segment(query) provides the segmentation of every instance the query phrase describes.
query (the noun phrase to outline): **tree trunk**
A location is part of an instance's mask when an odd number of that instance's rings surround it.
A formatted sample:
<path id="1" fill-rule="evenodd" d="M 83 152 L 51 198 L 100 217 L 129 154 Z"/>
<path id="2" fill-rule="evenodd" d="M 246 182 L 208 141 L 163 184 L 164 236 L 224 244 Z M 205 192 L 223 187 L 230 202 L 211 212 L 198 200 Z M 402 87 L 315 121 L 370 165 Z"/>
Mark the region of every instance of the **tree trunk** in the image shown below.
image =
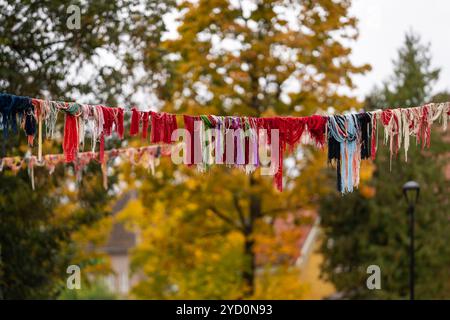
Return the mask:
<path id="1" fill-rule="evenodd" d="M 250 297 L 254 294 L 255 288 L 255 258 L 254 249 L 253 251 L 254 242 L 251 238 L 251 234 L 250 237 L 245 237 L 244 248 L 244 253 L 246 262 L 243 274 L 243 278 L 245 286 L 245 291 L 243 296 L 247 298 Z"/>
<path id="2" fill-rule="evenodd" d="M 255 291 L 256 263 L 256 259 L 254 249 L 254 237 L 253 239 L 254 226 L 256 219 L 261 216 L 261 197 L 257 194 L 252 193 L 249 197 L 249 218 L 245 226 L 244 233 L 245 240 L 244 243 L 244 251 L 246 262 L 243 273 L 243 277 L 246 288 L 244 295 L 245 297 L 249 297 L 253 295 Z M 251 188 L 258 183 L 252 174 L 249 176 Z"/>

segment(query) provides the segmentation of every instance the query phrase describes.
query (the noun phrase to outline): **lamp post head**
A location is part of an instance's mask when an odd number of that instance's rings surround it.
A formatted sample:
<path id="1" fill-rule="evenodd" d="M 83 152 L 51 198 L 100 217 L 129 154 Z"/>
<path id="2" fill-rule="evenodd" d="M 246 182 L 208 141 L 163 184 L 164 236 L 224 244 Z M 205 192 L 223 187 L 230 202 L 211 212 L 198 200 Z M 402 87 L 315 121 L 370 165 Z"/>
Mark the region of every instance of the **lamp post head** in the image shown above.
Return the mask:
<path id="1" fill-rule="evenodd" d="M 407 181 L 403 186 L 403 193 L 409 205 L 413 205 L 414 204 L 418 201 L 420 190 L 420 186 L 417 182 L 413 181 Z"/>

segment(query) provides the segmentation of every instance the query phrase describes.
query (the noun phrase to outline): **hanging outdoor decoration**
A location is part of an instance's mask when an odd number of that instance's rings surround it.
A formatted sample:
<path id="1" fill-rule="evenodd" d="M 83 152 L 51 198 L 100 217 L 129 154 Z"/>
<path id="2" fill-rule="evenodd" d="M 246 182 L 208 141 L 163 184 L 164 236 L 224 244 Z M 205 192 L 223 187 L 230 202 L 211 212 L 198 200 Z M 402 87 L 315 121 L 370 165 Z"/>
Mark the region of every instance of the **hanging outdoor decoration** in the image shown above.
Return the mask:
<path id="1" fill-rule="evenodd" d="M 78 180 L 80 180 L 84 169 L 93 161 L 101 164 L 103 177 L 103 183 L 106 190 L 107 187 L 107 170 L 108 166 L 114 166 L 116 162 L 115 160 L 120 158 L 120 163 L 127 162 L 133 166 L 140 166 L 146 169 L 153 174 L 161 156 L 170 156 L 170 147 L 166 145 L 161 146 L 156 145 L 135 148 L 131 147 L 125 148 L 112 149 L 104 152 L 103 161 L 100 160 L 99 152 L 93 152 L 91 151 L 78 153 L 73 160 L 73 167 Z M 0 161 L 0 172 L 7 168 L 15 173 L 26 166 L 31 182 L 32 188 L 35 189 L 34 176 L 34 167 L 45 167 L 51 175 L 57 166 L 67 162 L 65 154 L 48 154 L 43 156 L 41 160 L 29 153 L 25 157 L 3 157 Z"/>
<path id="2" fill-rule="evenodd" d="M 272 156 L 270 161 L 277 164 L 273 173 L 275 186 L 281 191 L 283 186 L 283 157 L 287 148 L 291 153 L 301 141 L 309 141 L 321 148 L 328 144 L 328 162 L 336 166 L 337 174 L 337 188 L 341 193 L 352 192 L 359 184 L 360 163 L 362 159 L 375 159 L 378 146 L 378 128 L 381 123 L 384 131 L 383 143 L 389 147 L 391 158 L 398 155 L 403 145 L 406 162 L 412 135 L 422 148 L 430 146 L 431 125 L 438 120 L 446 130 L 450 113 L 450 102 L 415 107 L 388 109 L 340 115 L 314 115 L 306 117 L 258 117 L 199 115 L 183 115 L 184 130 L 190 137 L 190 143 L 185 151 L 184 163 L 190 166 L 196 165 L 199 171 L 204 171 L 214 164 L 222 164 L 240 168 L 249 174 L 257 168 L 263 168 L 264 163 L 260 153 L 261 149 L 270 148 Z M 17 133 L 18 122 L 26 133 L 29 145 L 33 146 L 36 134 L 38 138 L 37 164 L 46 161 L 42 153 L 42 137 L 52 139 L 56 138 L 56 124 L 60 111 L 64 116 L 63 151 L 63 162 L 75 164 L 91 153 L 96 154 L 96 158 L 105 168 L 105 162 L 111 155 L 110 151 L 104 151 L 105 138 L 115 133 L 120 140 L 124 137 L 124 113 L 131 113 L 129 132 L 130 136 L 141 135 L 142 139 L 158 144 L 172 144 L 172 133 L 178 128 L 177 115 L 150 111 L 141 111 L 134 107 L 129 110 L 123 108 L 36 99 L 0 93 L 0 123 L 2 127 L 4 143 L 8 138 L 9 132 Z M 15 170 L 16 164 L 15 158 L 3 158 L 2 164 Z M 91 141 L 91 152 L 83 152 L 87 136 Z"/>

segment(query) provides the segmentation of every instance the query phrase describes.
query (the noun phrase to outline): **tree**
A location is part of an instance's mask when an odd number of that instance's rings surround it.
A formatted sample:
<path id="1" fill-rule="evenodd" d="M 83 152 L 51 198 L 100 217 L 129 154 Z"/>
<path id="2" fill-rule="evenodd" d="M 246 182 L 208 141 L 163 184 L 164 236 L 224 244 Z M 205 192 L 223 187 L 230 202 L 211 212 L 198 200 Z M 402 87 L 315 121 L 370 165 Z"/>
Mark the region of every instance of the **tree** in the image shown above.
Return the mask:
<path id="1" fill-rule="evenodd" d="M 106 284 L 100 281 L 95 281 L 97 282 L 83 284 L 81 290 L 71 290 L 67 289 L 61 294 L 60 299 L 65 300 L 117 300 L 118 296 L 109 290 Z"/>
<path id="2" fill-rule="evenodd" d="M 46 182 L 41 184 L 46 188 L 39 187 L 32 192 L 26 173 L 19 173 L 18 177 L 10 173 L 3 173 L 0 185 L 1 194 L 0 207 L 2 214 L 0 218 L 2 271 L 0 282 L 1 291 L 4 299 L 24 299 L 55 298 L 65 283 L 66 271 L 67 266 L 71 264 L 74 251 L 74 244 L 71 240 L 72 235 L 81 228 L 106 215 L 105 204 L 108 199 L 101 187 L 101 179 L 97 176 L 88 176 L 78 187 L 84 191 L 72 194 L 58 181 L 63 175 L 59 167 L 60 172 L 50 176 L 45 176 Z M 60 206 L 63 196 L 78 201 L 78 205 L 71 205 L 71 210 L 63 211 Z M 39 184 L 44 176 L 36 176 Z"/>
<path id="3" fill-rule="evenodd" d="M 157 79 L 159 65 L 158 48 L 164 25 L 161 17 L 170 7 L 171 1 L 79 1 L 71 2 L 81 10 L 81 29 L 70 29 L 66 23 L 71 14 L 66 1 L 10 1 L 0 2 L 0 90 L 12 94 L 71 101 L 82 94 L 87 94 L 90 99 L 82 99 L 87 103 L 102 103 L 114 105 L 124 93 L 124 87 L 139 69 L 154 70 L 153 76 Z M 111 190 L 105 191 L 102 186 L 98 166 L 90 165 L 84 175 L 83 181 L 73 190 L 73 182 L 64 178 L 64 171 L 59 167 L 51 177 L 43 168 L 35 167 L 36 190 L 32 192 L 27 174 L 22 172 L 15 176 L 10 172 L 1 172 L 0 184 L 0 298 L 12 299 L 56 298 L 64 283 L 68 263 L 91 263 L 76 260 L 77 245 L 74 239 L 76 233 L 106 216 L 109 212 L 107 206 L 112 194 Z M 10 155 L 23 155 L 28 149 L 25 137 L 21 134 L 16 136 L 10 134 L 8 141 L 2 141 Z M 56 153 L 61 149 L 49 140 L 44 143 L 44 153 Z M 113 63 L 103 63 L 110 55 L 115 57 Z M 155 49 L 153 54 L 148 54 L 149 48 Z"/>
<path id="4" fill-rule="evenodd" d="M 253 1 L 201 0 L 196 3 L 183 2 L 179 9 L 181 16 L 177 39 L 164 41 L 163 46 L 168 52 L 166 59 L 172 62 L 167 70 L 167 82 L 158 93 L 164 101 L 164 110 L 178 113 L 197 114 L 267 116 L 276 114 L 307 115 L 332 107 L 338 110 L 359 105 L 355 99 L 344 94 L 338 88 L 353 88 L 352 76 L 367 71 L 367 66 L 356 67 L 348 60 L 351 49 L 344 44 L 344 40 L 356 40 L 356 19 L 348 14 L 350 1 L 332 1 L 328 0 L 295 2 L 267 0 Z M 197 174 L 192 168 L 174 167 L 163 163 L 157 178 L 144 181 L 140 192 L 146 209 L 145 214 L 134 217 L 135 223 L 142 227 L 143 244 L 137 249 L 135 263 L 149 278 L 135 290 L 140 297 L 152 297 L 157 292 L 164 292 L 166 297 L 221 297 L 236 298 L 251 297 L 255 291 L 256 254 L 262 242 L 273 237 L 272 223 L 275 217 L 315 205 L 318 194 L 325 190 L 320 178 L 325 159 L 321 153 L 305 146 L 301 156 L 293 157 L 298 173 L 291 172 L 285 176 L 285 191 L 279 193 L 274 190 L 270 180 L 255 173 L 249 175 L 224 167 L 216 166 L 207 173 Z M 180 274 L 202 281 L 212 288 L 210 292 L 203 288 L 180 288 Z M 219 258 L 219 265 L 210 258 L 206 261 L 193 259 L 193 251 L 202 249 L 207 257 L 211 252 L 233 258 L 233 262 Z M 235 291 L 213 291 L 223 283 L 228 283 Z M 145 254 L 163 248 L 164 254 Z M 166 226 L 163 230 L 155 231 L 155 225 Z M 224 243 L 233 255 L 223 252 Z M 232 267 L 224 267 L 226 263 L 232 263 Z M 205 262 L 210 268 L 201 268 Z M 226 274 L 217 273 L 219 269 Z"/>
<path id="5" fill-rule="evenodd" d="M 402 184 L 409 180 L 416 180 L 421 184 L 420 200 L 417 206 L 416 221 L 416 297 L 423 299 L 449 298 L 450 273 L 448 267 L 450 260 L 450 250 L 446 244 L 449 239 L 448 230 L 449 226 L 448 207 L 449 182 L 443 173 L 445 163 L 448 159 L 448 146 L 443 139 L 444 132 L 439 129 L 439 124 L 434 125 L 430 150 L 423 150 L 417 146 L 411 146 L 408 153 L 408 162 L 404 163 L 403 156 L 392 160 L 392 170 L 389 170 L 390 162 L 388 146 L 380 146 L 374 166 L 375 170 L 371 179 L 359 190 L 344 196 L 335 193 L 323 197 L 321 209 L 322 223 L 325 236 L 328 240 L 321 248 L 326 258 L 322 268 L 324 276 L 333 282 L 337 289 L 347 298 L 382 298 L 399 299 L 408 297 L 409 258 L 408 251 L 409 240 L 408 231 L 408 219 L 402 193 Z M 366 103 L 367 110 L 387 106 L 418 106 L 430 101 L 437 102 L 448 101 L 448 95 L 431 98 L 431 90 L 439 74 L 439 69 L 432 69 L 429 46 L 422 45 L 419 37 L 413 33 L 408 33 L 398 55 L 398 59 L 394 61 L 394 74 L 383 86 L 367 98 Z M 365 285 L 367 277 L 366 268 L 374 264 L 381 268 L 382 290 L 368 290 Z M 368 194 L 361 191 L 368 188 L 373 189 Z"/>
<path id="6" fill-rule="evenodd" d="M 87 102 L 115 105 L 118 98 L 126 94 L 125 86 L 130 84 L 131 77 L 137 78 L 137 74 L 144 66 L 149 75 L 139 80 L 149 82 L 152 78 L 156 79 L 161 66 L 160 55 L 162 51 L 158 48 L 162 33 L 166 30 L 161 16 L 171 8 L 172 0 L 162 2 L 154 0 L 148 1 L 139 0 L 125 1 L 74 1 L 69 4 L 65 1 L 56 0 L 43 2 L 34 0 L 20 1 L 11 0 L 0 3 L 1 14 L 0 19 L 0 90 L 9 93 L 40 97 L 44 95 L 56 100 L 71 100 L 74 96 L 87 95 L 92 101 Z M 80 29 L 74 29 L 69 26 L 73 14 L 69 6 L 76 6 L 80 13 Z M 137 81 L 132 87 L 139 89 L 140 85 Z"/>
<path id="7" fill-rule="evenodd" d="M 403 45 L 399 50 L 397 60 L 394 61 L 394 73 L 389 82 L 385 82 L 382 94 L 383 99 L 387 103 L 393 103 L 397 105 L 410 106 L 417 106 L 422 104 L 430 99 L 430 94 L 433 90 L 433 86 L 439 77 L 440 69 L 433 69 L 431 65 L 431 57 L 429 49 L 429 45 L 421 44 L 419 36 L 410 31 L 405 37 L 405 41 Z"/>

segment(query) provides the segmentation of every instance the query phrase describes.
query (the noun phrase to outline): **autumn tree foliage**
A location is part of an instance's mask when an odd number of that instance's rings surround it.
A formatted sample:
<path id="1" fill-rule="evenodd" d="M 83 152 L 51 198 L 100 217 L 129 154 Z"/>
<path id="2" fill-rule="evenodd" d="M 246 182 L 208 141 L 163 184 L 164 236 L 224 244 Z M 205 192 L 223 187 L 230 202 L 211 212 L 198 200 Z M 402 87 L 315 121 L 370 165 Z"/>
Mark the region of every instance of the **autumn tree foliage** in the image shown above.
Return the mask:
<path id="1" fill-rule="evenodd" d="M 179 17 L 178 37 L 162 42 L 168 67 L 164 73 L 165 83 L 157 92 L 164 103 L 163 110 L 181 114 L 243 115 L 254 116 L 286 115 L 301 116 L 333 109 L 339 111 L 359 105 L 355 98 L 344 93 L 355 87 L 351 76 L 364 73 L 369 66 L 354 66 L 349 58 L 351 42 L 357 38 L 356 19 L 349 14 L 350 1 L 333 1 L 329 0 L 307 1 L 260 0 L 256 1 L 201 0 L 196 2 L 184 2 L 178 7 Z M 283 241 L 262 265 L 256 262 L 259 252 L 274 239 L 273 220 L 298 210 L 315 206 L 319 195 L 327 190 L 322 178 L 323 167 L 326 162 L 324 152 L 305 146 L 290 159 L 284 178 L 285 191 L 281 193 L 275 190 L 270 177 L 260 176 L 259 172 L 247 175 L 243 172 L 223 166 L 213 166 L 207 173 L 197 173 L 195 169 L 172 165 L 169 161 L 163 160 L 156 176 L 137 184 L 144 207 L 140 210 L 130 210 L 127 215 L 128 221 L 141 229 L 141 244 L 135 252 L 134 263 L 136 270 L 143 271 L 147 278 L 134 289 L 136 296 L 150 298 L 241 298 L 261 295 L 267 285 L 257 274 L 257 270 L 269 270 L 276 265 L 280 268 L 290 259 L 281 259 L 283 251 L 288 256 L 297 252 L 292 241 Z"/>
<path id="2" fill-rule="evenodd" d="M 79 102 L 116 104 L 119 96 L 126 96 L 124 88 L 132 79 L 137 89 L 143 83 L 158 82 L 150 76 L 157 74 L 162 62 L 158 50 L 148 50 L 158 46 L 164 29 L 161 16 L 169 9 L 172 1 L 145 1 L 141 0 L 123 1 L 19 1 L 9 0 L 0 2 L 0 91 L 17 95 L 71 101 L 82 96 Z M 72 169 L 60 167 L 50 176 L 44 168 L 35 165 L 34 173 L 36 190 L 32 190 L 28 174 L 24 169 L 16 175 L 12 171 L 3 170 L 0 174 L 0 299 L 43 299 L 56 298 L 65 286 L 66 268 L 71 262 L 85 266 L 92 263 L 86 256 L 82 257 L 78 254 L 77 234 L 89 227 L 97 227 L 96 223 L 109 214 L 108 202 L 111 198 L 114 179 L 110 179 L 110 189 L 105 191 L 102 186 L 100 168 L 94 164 L 89 166 L 80 184 L 76 184 Z M 21 132 L 2 137 L 2 155 L 24 155 L 28 150 L 36 155 L 36 149 L 28 148 L 25 136 Z M 75 5 L 80 9 L 80 29 L 70 29 L 66 22 L 70 15 L 67 9 L 70 4 Z M 45 153 L 60 153 L 61 141 L 45 140 L 43 148 Z M 62 133 L 63 115 L 59 114 L 58 131 Z M 114 64 L 106 64 L 103 57 L 115 57 Z M 139 70 L 147 71 L 142 77 L 135 76 Z"/>

